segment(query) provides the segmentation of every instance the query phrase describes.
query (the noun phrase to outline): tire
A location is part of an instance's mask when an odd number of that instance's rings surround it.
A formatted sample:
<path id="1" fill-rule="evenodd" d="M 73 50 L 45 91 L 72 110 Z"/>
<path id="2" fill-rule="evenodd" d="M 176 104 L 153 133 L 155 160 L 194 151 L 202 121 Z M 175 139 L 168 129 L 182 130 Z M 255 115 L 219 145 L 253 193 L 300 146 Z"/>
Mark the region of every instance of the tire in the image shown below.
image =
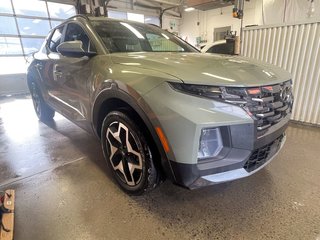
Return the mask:
<path id="1" fill-rule="evenodd" d="M 45 102 L 38 87 L 34 81 L 33 80 L 30 84 L 30 90 L 34 108 L 37 115 L 40 121 L 45 122 L 51 121 L 53 118 L 55 114 L 55 111 L 45 103 Z"/>
<path id="2" fill-rule="evenodd" d="M 105 118 L 102 125 L 101 136 L 101 142 L 104 155 L 116 181 L 121 188 L 127 193 L 133 195 L 140 195 L 155 188 L 159 183 L 160 179 L 160 175 L 154 164 L 151 149 L 139 127 L 131 120 L 129 116 L 122 112 L 116 111 L 111 111 Z"/>

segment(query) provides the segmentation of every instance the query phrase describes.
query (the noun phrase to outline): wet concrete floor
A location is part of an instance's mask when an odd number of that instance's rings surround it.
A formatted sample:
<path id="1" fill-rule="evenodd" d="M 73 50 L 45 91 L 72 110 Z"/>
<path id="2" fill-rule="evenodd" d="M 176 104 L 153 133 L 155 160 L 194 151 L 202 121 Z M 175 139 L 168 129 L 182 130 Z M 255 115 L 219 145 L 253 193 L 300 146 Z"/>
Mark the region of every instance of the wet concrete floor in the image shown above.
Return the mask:
<path id="1" fill-rule="evenodd" d="M 291 124 L 287 132 L 287 143 L 278 157 L 263 170 L 248 178 L 228 183 L 191 191 L 178 187 L 167 181 L 151 193 L 137 197 L 128 196 L 118 188 L 105 164 L 100 148 L 99 141 L 57 114 L 54 123 L 49 125 L 39 122 L 34 114 L 30 97 L 22 97 L 17 99 L 10 98 L 0 99 L 0 190 L 11 188 L 16 190 L 15 240 L 86 239 L 249 239 L 320 239 L 320 128 Z"/>

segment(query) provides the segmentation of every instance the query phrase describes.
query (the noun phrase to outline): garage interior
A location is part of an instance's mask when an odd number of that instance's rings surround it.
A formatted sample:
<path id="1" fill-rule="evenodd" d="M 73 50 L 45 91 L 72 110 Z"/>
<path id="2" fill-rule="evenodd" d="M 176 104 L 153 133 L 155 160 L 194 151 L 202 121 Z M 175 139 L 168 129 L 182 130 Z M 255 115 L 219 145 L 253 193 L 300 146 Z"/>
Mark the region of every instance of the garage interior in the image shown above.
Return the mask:
<path id="1" fill-rule="evenodd" d="M 228 1 L 220 0 L 110 0 L 106 1 L 72 0 L 0 0 L 0 191 L 13 188 L 16 193 L 14 239 L 227 239 L 320 239 L 320 160 L 319 156 L 320 130 L 320 0 L 294 0 L 290 1 L 272 0 Z M 141 196 L 129 196 L 118 188 L 105 162 L 99 140 L 78 127 L 60 115 L 56 115 L 53 122 L 47 123 L 40 122 L 35 114 L 26 81 L 26 63 L 34 51 L 39 49 L 49 30 L 75 14 L 88 12 L 102 15 L 106 13 L 109 17 L 137 21 L 157 25 L 178 36 L 199 49 L 204 45 L 222 40 L 228 30 L 240 37 L 240 55 L 253 59 L 276 65 L 290 72 L 292 76 L 295 101 L 290 123 L 286 132 L 287 140 L 281 152 L 267 167 L 247 178 L 190 191 L 166 181 L 153 191 Z"/>

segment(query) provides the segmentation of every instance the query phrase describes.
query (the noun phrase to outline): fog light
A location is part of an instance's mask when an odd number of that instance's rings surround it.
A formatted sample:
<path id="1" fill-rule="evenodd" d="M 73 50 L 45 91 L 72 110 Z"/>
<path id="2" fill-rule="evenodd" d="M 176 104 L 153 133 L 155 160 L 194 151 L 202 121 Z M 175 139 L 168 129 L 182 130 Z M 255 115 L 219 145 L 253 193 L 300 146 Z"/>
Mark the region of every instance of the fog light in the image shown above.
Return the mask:
<path id="1" fill-rule="evenodd" d="M 202 129 L 200 139 L 198 154 L 198 160 L 204 160 L 202 159 L 212 158 L 218 155 L 221 150 L 223 146 L 222 141 L 220 130 L 219 128 L 214 128 L 210 129 Z"/>

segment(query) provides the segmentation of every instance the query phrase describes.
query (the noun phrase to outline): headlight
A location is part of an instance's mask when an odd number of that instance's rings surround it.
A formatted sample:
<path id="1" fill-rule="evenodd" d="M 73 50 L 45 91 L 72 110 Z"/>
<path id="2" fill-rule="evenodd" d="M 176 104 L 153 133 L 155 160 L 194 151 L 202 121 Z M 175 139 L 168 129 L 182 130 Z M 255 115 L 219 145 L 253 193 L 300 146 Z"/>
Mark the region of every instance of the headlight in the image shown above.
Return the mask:
<path id="1" fill-rule="evenodd" d="M 169 82 L 169 85 L 175 90 L 180 92 L 197 96 L 204 97 L 224 102 L 229 103 L 240 106 L 242 106 L 247 103 L 246 99 L 245 99 L 247 95 L 246 89 L 242 87 L 223 87 L 204 85 L 187 84 L 181 83 L 175 83 Z"/>
<path id="2" fill-rule="evenodd" d="M 220 130 L 219 128 L 212 128 L 210 129 L 202 129 L 200 139 L 198 154 L 198 160 L 201 160 L 216 157 L 219 153 L 221 150 L 223 146 L 222 141 Z"/>
<path id="3" fill-rule="evenodd" d="M 171 82 L 169 83 L 171 87 L 178 91 L 186 93 L 193 95 L 201 96 L 205 97 L 218 99 L 222 97 L 221 96 L 222 92 L 220 87 L 203 85 L 186 84 L 180 83 L 175 83 Z"/>

